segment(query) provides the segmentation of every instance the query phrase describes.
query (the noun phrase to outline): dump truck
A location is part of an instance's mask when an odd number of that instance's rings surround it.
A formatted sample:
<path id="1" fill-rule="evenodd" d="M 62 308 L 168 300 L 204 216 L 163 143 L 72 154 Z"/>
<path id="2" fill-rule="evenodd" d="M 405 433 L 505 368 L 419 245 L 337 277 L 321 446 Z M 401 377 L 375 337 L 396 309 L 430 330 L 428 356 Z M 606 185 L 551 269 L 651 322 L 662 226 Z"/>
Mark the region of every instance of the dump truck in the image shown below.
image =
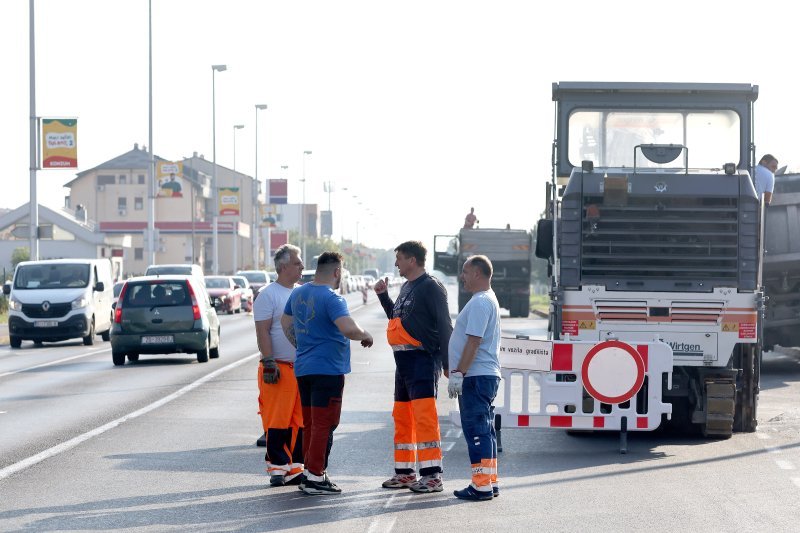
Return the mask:
<path id="1" fill-rule="evenodd" d="M 491 260 L 493 267 L 492 288 L 497 297 L 500 307 L 507 309 L 512 317 L 528 317 L 530 310 L 530 293 L 532 256 L 531 233 L 525 230 L 511 229 L 478 228 L 474 229 L 462 228 L 458 235 L 436 235 L 434 243 L 434 268 L 448 275 L 459 275 L 464 262 L 471 255 L 485 255 Z M 471 298 L 471 294 L 464 289 L 463 285 L 459 283 L 458 306 L 459 312 Z"/>
<path id="2" fill-rule="evenodd" d="M 800 232 L 800 174 L 785 174 L 776 177 L 774 192 L 771 204 L 765 211 L 765 242 L 763 282 L 767 301 L 764 323 L 764 350 L 771 350 L 776 345 L 787 347 L 800 347 L 800 240 L 797 236 Z"/>
<path id="3" fill-rule="evenodd" d="M 556 108 L 552 177 L 547 185 L 547 216 L 538 222 L 536 256 L 548 260 L 550 279 L 549 344 L 538 349 L 520 348 L 520 356 L 528 351 L 544 359 L 528 370 L 538 372 L 541 412 L 502 412 L 504 427 L 544 426 L 573 428 L 651 430 L 658 426 L 653 414 L 717 438 L 731 437 L 732 432 L 756 430 L 764 304 L 762 273 L 764 209 L 751 180 L 756 162 L 753 135 L 753 109 L 759 87 L 750 84 L 554 82 L 551 94 Z M 574 387 L 578 392 L 566 399 L 563 387 Z M 659 352 L 659 369 L 652 369 L 654 353 Z"/>

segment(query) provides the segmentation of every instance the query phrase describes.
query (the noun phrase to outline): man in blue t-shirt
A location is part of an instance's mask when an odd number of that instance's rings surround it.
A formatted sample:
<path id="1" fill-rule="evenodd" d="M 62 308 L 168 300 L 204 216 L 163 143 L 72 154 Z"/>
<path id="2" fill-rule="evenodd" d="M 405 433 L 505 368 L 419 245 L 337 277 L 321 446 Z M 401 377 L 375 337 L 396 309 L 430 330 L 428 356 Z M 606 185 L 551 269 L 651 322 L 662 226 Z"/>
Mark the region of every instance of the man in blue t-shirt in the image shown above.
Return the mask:
<path id="1" fill-rule="evenodd" d="M 325 252 L 319 256 L 314 280 L 295 289 L 290 295 L 281 318 L 281 325 L 289 341 L 296 346 L 295 374 L 297 378 L 303 417 L 303 453 L 305 469 L 300 489 L 307 494 L 341 494 L 341 489 L 330 481 L 326 471 L 334 433 L 340 418 L 345 374 L 350 373 L 350 347 L 348 339 L 360 341 L 363 347 L 371 347 L 374 339 L 350 317 L 346 302 L 336 291 L 340 286 L 343 262 L 340 253 Z"/>
<path id="2" fill-rule="evenodd" d="M 772 154 L 765 154 L 761 159 L 755 169 L 754 174 L 754 185 L 759 199 L 763 196 L 765 205 L 770 205 L 774 189 L 775 173 L 778 168 L 778 161 Z"/>
<path id="3" fill-rule="evenodd" d="M 498 301 L 491 287 L 492 265 L 487 256 L 470 256 L 463 265 L 461 276 L 465 289 L 473 295 L 457 317 L 449 345 L 449 394 L 451 398 L 458 398 L 462 427 L 472 465 L 472 483 L 464 489 L 453 491 L 456 497 L 467 500 L 490 500 L 499 494 L 497 483 L 497 441 L 494 426 L 494 403 L 501 375 L 499 362 L 500 322 Z"/>

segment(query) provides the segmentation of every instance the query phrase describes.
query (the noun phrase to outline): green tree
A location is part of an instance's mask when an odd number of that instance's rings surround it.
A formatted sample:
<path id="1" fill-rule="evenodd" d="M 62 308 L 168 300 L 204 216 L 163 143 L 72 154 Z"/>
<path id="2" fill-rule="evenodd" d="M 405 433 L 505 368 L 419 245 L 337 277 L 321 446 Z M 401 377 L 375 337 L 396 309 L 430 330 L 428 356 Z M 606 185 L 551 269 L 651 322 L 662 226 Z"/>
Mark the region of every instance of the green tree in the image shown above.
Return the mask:
<path id="1" fill-rule="evenodd" d="M 18 247 L 13 250 L 11 258 L 12 270 L 21 262 L 30 260 L 30 250 L 26 247 Z"/>

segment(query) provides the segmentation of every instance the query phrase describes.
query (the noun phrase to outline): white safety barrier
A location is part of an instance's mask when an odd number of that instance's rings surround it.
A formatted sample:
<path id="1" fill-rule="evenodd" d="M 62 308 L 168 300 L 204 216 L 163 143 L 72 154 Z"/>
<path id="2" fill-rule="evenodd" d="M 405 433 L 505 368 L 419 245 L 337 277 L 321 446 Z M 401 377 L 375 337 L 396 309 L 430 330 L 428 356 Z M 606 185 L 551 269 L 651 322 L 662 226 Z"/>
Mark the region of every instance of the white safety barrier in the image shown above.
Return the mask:
<path id="1" fill-rule="evenodd" d="M 546 341 L 523 338 L 502 338 L 500 356 L 502 379 L 502 404 L 494 410 L 497 430 L 508 428 L 553 428 L 587 430 L 650 431 L 659 427 L 663 414 L 671 418 L 672 406 L 662 401 L 663 382 L 670 390 L 672 383 L 673 353 L 669 345 L 659 341 L 629 344 L 615 340 L 602 341 Z M 456 411 L 450 415 L 454 422 L 458 416 Z"/>

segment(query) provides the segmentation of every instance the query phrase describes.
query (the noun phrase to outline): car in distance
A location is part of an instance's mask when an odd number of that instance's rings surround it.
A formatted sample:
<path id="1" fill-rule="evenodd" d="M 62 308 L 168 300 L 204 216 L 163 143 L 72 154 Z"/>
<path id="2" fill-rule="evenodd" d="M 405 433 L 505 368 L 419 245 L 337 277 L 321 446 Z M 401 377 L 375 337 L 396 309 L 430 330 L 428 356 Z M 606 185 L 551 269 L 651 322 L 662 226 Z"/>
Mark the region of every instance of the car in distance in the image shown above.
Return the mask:
<path id="1" fill-rule="evenodd" d="M 298 282 L 298 286 L 306 283 L 312 282 L 316 271 L 311 269 L 307 269 L 302 271 L 301 276 Z"/>
<path id="2" fill-rule="evenodd" d="M 224 312 L 229 314 L 240 313 L 242 308 L 242 296 L 231 276 L 205 276 L 205 283 L 206 289 L 211 299 L 212 303 L 217 312 Z"/>
<path id="3" fill-rule="evenodd" d="M 231 276 L 235 283 L 239 288 L 241 295 L 242 307 L 245 312 L 252 312 L 255 295 L 253 290 L 246 277 L 237 275 L 238 276 Z"/>
<path id="4" fill-rule="evenodd" d="M 236 276 L 242 276 L 248 280 L 254 296 L 264 287 L 269 284 L 271 280 L 269 275 L 266 271 L 260 270 L 240 270 L 236 272 Z"/>
<path id="5" fill-rule="evenodd" d="M 201 364 L 219 356 L 220 334 L 219 319 L 202 284 L 194 276 L 181 276 L 170 275 L 132 278 L 126 281 L 114 311 L 114 321 L 111 331 L 112 361 L 115 366 L 125 365 L 126 356 L 129 361 L 136 362 L 141 354 L 193 353 Z"/>

